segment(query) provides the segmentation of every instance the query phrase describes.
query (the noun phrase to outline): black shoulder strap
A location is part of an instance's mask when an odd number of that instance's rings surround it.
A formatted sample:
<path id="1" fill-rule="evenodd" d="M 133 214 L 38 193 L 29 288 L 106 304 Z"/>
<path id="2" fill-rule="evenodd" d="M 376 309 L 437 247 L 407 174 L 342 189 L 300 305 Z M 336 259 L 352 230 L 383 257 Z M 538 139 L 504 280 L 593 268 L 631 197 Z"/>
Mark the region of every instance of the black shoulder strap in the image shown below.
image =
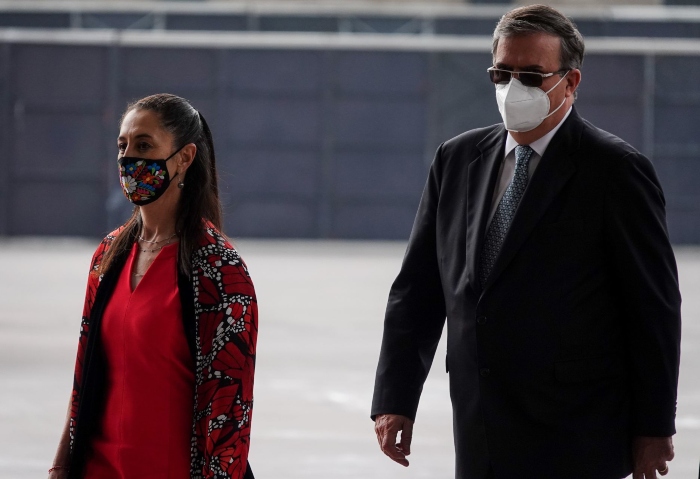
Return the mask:
<path id="1" fill-rule="evenodd" d="M 188 277 L 178 269 L 178 286 L 182 309 L 182 319 L 185 333 L 193 362 L 196 368 L 196 320 L 194 306 L 194 292 L 191 283 L 190 278 Z"/>

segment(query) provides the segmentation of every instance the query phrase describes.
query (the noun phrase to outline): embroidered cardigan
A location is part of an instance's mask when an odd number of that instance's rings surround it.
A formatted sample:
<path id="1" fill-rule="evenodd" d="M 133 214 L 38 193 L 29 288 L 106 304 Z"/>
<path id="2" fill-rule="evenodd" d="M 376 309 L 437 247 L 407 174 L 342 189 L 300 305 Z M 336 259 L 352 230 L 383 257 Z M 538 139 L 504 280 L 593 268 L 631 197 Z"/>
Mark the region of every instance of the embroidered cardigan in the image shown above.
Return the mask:
<path id="1" fill-rule="evenodd" d="M 195 383 L 191 449 L 191 479 L 232 479 L 253 478 L 247 463 L 253 399 L 253 384 L 257 330 L 257 300 L 246 265 L 231 244 L 210 224 L 206 224 L 205 233 L 192 257 L 190 275 L 178 274 L 178 283 L 183 310 L 184 327 L 195 365 Z M 102 276 L 91 274 L 88 281 L 75 369 L 70 418 L 70 478 L 80 479 L 85 459 L 85 450 L 94 425 L 99 422 L 104 373 L 104 359 L 100 349 L 100 320 L 129 252 L 116 257 L 109 270 Z M 102 240 L 92 259 L 92 272 L 97 271 L 101 259 L 120 230 L 116 230 Z"/>

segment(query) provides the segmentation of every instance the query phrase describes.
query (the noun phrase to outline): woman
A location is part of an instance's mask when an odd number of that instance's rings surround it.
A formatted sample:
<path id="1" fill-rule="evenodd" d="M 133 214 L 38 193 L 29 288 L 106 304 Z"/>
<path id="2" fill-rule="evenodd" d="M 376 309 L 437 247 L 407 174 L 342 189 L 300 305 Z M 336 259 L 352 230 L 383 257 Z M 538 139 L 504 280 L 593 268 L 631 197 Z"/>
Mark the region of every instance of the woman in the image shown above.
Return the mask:
<path id="1" fill-rule="evenodd" d="M 118 142 L 121 183 L 126 197 L 137 206 L 128 222 L 105 238 L 93 256 L 84 309 L 71 401 L 63 433 L 49 479 L 138 479 L 253 478 L 247 463 L 252 407 L 252 396 L 257 328 L 257 304 L 254 289 L 242 259 L 221 232 L 221 214 L 212 136 L 205 120 L 186 100 L 170 94 L 157 94 L 132 103 L 123 114 Z"/>

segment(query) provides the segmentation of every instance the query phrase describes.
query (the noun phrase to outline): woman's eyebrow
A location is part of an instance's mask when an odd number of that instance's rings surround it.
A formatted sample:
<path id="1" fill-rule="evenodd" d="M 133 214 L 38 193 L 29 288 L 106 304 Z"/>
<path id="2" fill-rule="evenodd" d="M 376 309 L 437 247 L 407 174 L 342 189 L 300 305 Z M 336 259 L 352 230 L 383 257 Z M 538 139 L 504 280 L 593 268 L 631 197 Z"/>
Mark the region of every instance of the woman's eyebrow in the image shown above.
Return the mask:
<path id="1" fill-rule="evenodd" d="M 135 139 L 139 139 L 144 138 L 153 139 L 153 138 L 150 134 L 144 133 L 140 134 L 139 134 L 134 137 Z M 118 141 L 120 140 L 124 140 L 125 138 L 126 137 L 122 135 L 118 137 Z"/>

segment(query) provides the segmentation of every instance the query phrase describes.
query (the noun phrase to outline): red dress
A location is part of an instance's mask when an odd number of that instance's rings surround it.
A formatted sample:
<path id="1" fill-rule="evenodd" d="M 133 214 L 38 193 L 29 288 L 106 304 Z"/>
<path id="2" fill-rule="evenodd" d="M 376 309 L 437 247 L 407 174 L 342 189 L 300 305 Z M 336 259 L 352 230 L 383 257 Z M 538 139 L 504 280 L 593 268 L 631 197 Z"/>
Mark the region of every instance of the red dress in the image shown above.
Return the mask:
<path id="1" fill-rule="evenodd" d="M 100 427 L 90 442 L 84 478 L 91 479 L 189 479 L 195 384 L 193 364 L 182 321 L 182 310 L 177 283 L 177 244 L 166 245 L 159 253 L 133 292 L 130 285 L 137 248 L 136 243 L 121 273 L 112 297 L 108 301 L 101 323 L 101 338 L 107 365 L 105 408 Z"/>

